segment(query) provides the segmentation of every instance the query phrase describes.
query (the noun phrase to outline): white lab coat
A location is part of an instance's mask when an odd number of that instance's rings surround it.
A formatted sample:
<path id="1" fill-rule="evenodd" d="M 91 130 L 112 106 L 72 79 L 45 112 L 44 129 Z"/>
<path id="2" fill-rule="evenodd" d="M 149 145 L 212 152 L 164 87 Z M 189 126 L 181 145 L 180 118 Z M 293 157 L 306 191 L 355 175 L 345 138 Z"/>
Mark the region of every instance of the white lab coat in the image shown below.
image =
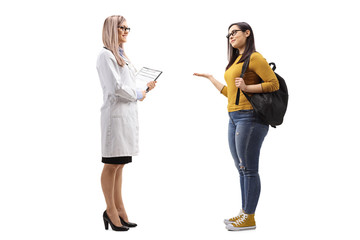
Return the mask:
<path id="1" fill-rule="evenodd" d="M 123 67 L 119 66 L 112 52 L 104 48 L 100 53 L 97 59 L 97 69 L 103 91 L 103 98 L 104 102 L 101 108 L 101 133 L 102 157 L 134 156 L 138 154 L 138 122 L 137 99 L 135 75 L 135 69 L 130 62 L 126 60 L 127 64 Z"/>

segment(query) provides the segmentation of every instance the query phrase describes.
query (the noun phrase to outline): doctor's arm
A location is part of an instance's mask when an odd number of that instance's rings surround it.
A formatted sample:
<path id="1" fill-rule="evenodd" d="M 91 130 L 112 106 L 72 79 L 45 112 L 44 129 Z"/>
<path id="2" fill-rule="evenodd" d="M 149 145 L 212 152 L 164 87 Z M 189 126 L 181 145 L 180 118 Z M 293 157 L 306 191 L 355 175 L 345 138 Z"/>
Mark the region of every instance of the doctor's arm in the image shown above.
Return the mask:
<path id="1" fill-rule="evenodd" d="M 146 95 L 145 91 L 138 91 L 135 89 L 128 86 L 123 83 L 121 77 L 116 70 L 117 64 L 117 62 L 113 59 L 109 57 L 105 57 L 102 66 L 101 66 L 104 77 L 115 89 L 115 95 L 119 97 L 125 101 L 132 102 L 139 100 L 141 101 L 144 99 Z"/>
<path id="2" fill-rule="evenodd" d="M 147 83 L 147 91 L 150 91 L 155 88 L 156 84 L 156 81 L 151 81 Z"/>

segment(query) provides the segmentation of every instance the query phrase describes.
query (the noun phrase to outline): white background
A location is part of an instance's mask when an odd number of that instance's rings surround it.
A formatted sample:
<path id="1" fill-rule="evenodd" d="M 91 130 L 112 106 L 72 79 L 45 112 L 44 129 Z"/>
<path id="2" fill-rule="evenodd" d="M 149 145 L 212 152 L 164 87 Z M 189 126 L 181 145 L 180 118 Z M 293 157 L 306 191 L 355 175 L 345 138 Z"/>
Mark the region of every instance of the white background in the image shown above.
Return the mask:
<path id="1" fill-rule="evenodd" d="M 77 238 L 88 239 L 263 239 L 270 236 L 279 239 L 295 239 L 329 237 L 358 238 L 359 192 L 358 118 L 359 60 L 358 8 L 355 1 L 215 1 L 77 1 L 2 1 L 0 8 L 0 56 L 1 66 L 0 111 L 1 164 L 0 171 L 1 196 L 0 215 L 0 239 L 73 239 Z M 193 72 L 208 72 L 222 82 L 225 67 L 227 63 L 225 36 L 230 23 L 248 21 L 254 31 L 257 50 L 270 62 L 277 62 L 277 72 L 287 80 L 290 97 L 288 109 L 283 126 L 270 130 L 263 145 L 260 166 L 262 191 L 256 214 L 257 230 L 244 232 L 227 232 L 222 220 L 237 214 L 240 208 L 240 193 L 238 177 L 227 143 L 227 100 L 206 79 L 193 77 Z M 105 206 L 100 183 L 100 177 L 102 168 L 100 146 L 100 109 L 102 102 L 102 93 L 95 66 L 97 55 L 102 47 L 101 33 L 104 19 L 113 14 L 124 14 L 131 29 L 125 51 L 137 67 L 147 66 L 164 71 L 156 87 L 139 106 L 141 154 L 124 168 L 124 200 L 130 220 L 138 223 L 138 227 L 125 233 L 104 230 L 102 216 Z"/>

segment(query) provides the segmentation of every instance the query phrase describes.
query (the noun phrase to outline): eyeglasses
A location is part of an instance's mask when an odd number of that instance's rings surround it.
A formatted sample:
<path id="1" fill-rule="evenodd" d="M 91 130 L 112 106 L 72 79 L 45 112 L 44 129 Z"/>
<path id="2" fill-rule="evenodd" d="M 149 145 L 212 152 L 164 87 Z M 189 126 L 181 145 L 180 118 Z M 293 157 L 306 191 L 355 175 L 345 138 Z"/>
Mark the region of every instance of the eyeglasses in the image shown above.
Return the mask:
<path id="1" fill-rule="evenodd" d="M 121 31 L 123 31 L 126 32 L 124 31 L 130 32 L 130 28 L 122 26 L 119 26 L 121 27 L 117 27 L 121 29 Z"/>
<path id="2" fill-rule="evenodd" d="M 230 36 L 235 36 L 236 35 L 238 31 L 243 31 L 241 30 L 233 30 L 232 32 L 225 36 L 228 38 L 230 38 Z"/>

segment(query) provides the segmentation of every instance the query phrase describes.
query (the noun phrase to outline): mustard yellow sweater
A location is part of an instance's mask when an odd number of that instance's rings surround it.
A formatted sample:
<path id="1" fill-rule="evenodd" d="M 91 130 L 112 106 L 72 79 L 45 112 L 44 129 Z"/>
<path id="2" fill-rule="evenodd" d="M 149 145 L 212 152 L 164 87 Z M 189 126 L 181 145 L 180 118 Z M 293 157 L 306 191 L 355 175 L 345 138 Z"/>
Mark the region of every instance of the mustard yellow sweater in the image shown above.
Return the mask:
<path id="1" fill-rule="evenodd" d="M 243 78 L 246 84 L 246 85 L 259 84 L 260 82 L 260 77 L 264 81 L 261 85 L 264 92 L 270 92 L 275 91 L 279 89 L 279 84 L 276 76 L 267 62 L 263 56 L 259 52 L 255 52 L 251 55 L 248 69 Z M 224 75 L 225 80 L 227 84 L 220 92 L 228 98 L 228 111 L 232 112 L 240 110 L 249 110 L 253 108 L 250 103 L 240 90 L 240 96 L 239 105 L 235 105 L 237 90 L 238 89 L 235 85 L 235 78 L 240 77 L 242 69 L 243 62 L 237 64 L 242 55 L 240 55 L 231 67 L 227 69 Z"/>

